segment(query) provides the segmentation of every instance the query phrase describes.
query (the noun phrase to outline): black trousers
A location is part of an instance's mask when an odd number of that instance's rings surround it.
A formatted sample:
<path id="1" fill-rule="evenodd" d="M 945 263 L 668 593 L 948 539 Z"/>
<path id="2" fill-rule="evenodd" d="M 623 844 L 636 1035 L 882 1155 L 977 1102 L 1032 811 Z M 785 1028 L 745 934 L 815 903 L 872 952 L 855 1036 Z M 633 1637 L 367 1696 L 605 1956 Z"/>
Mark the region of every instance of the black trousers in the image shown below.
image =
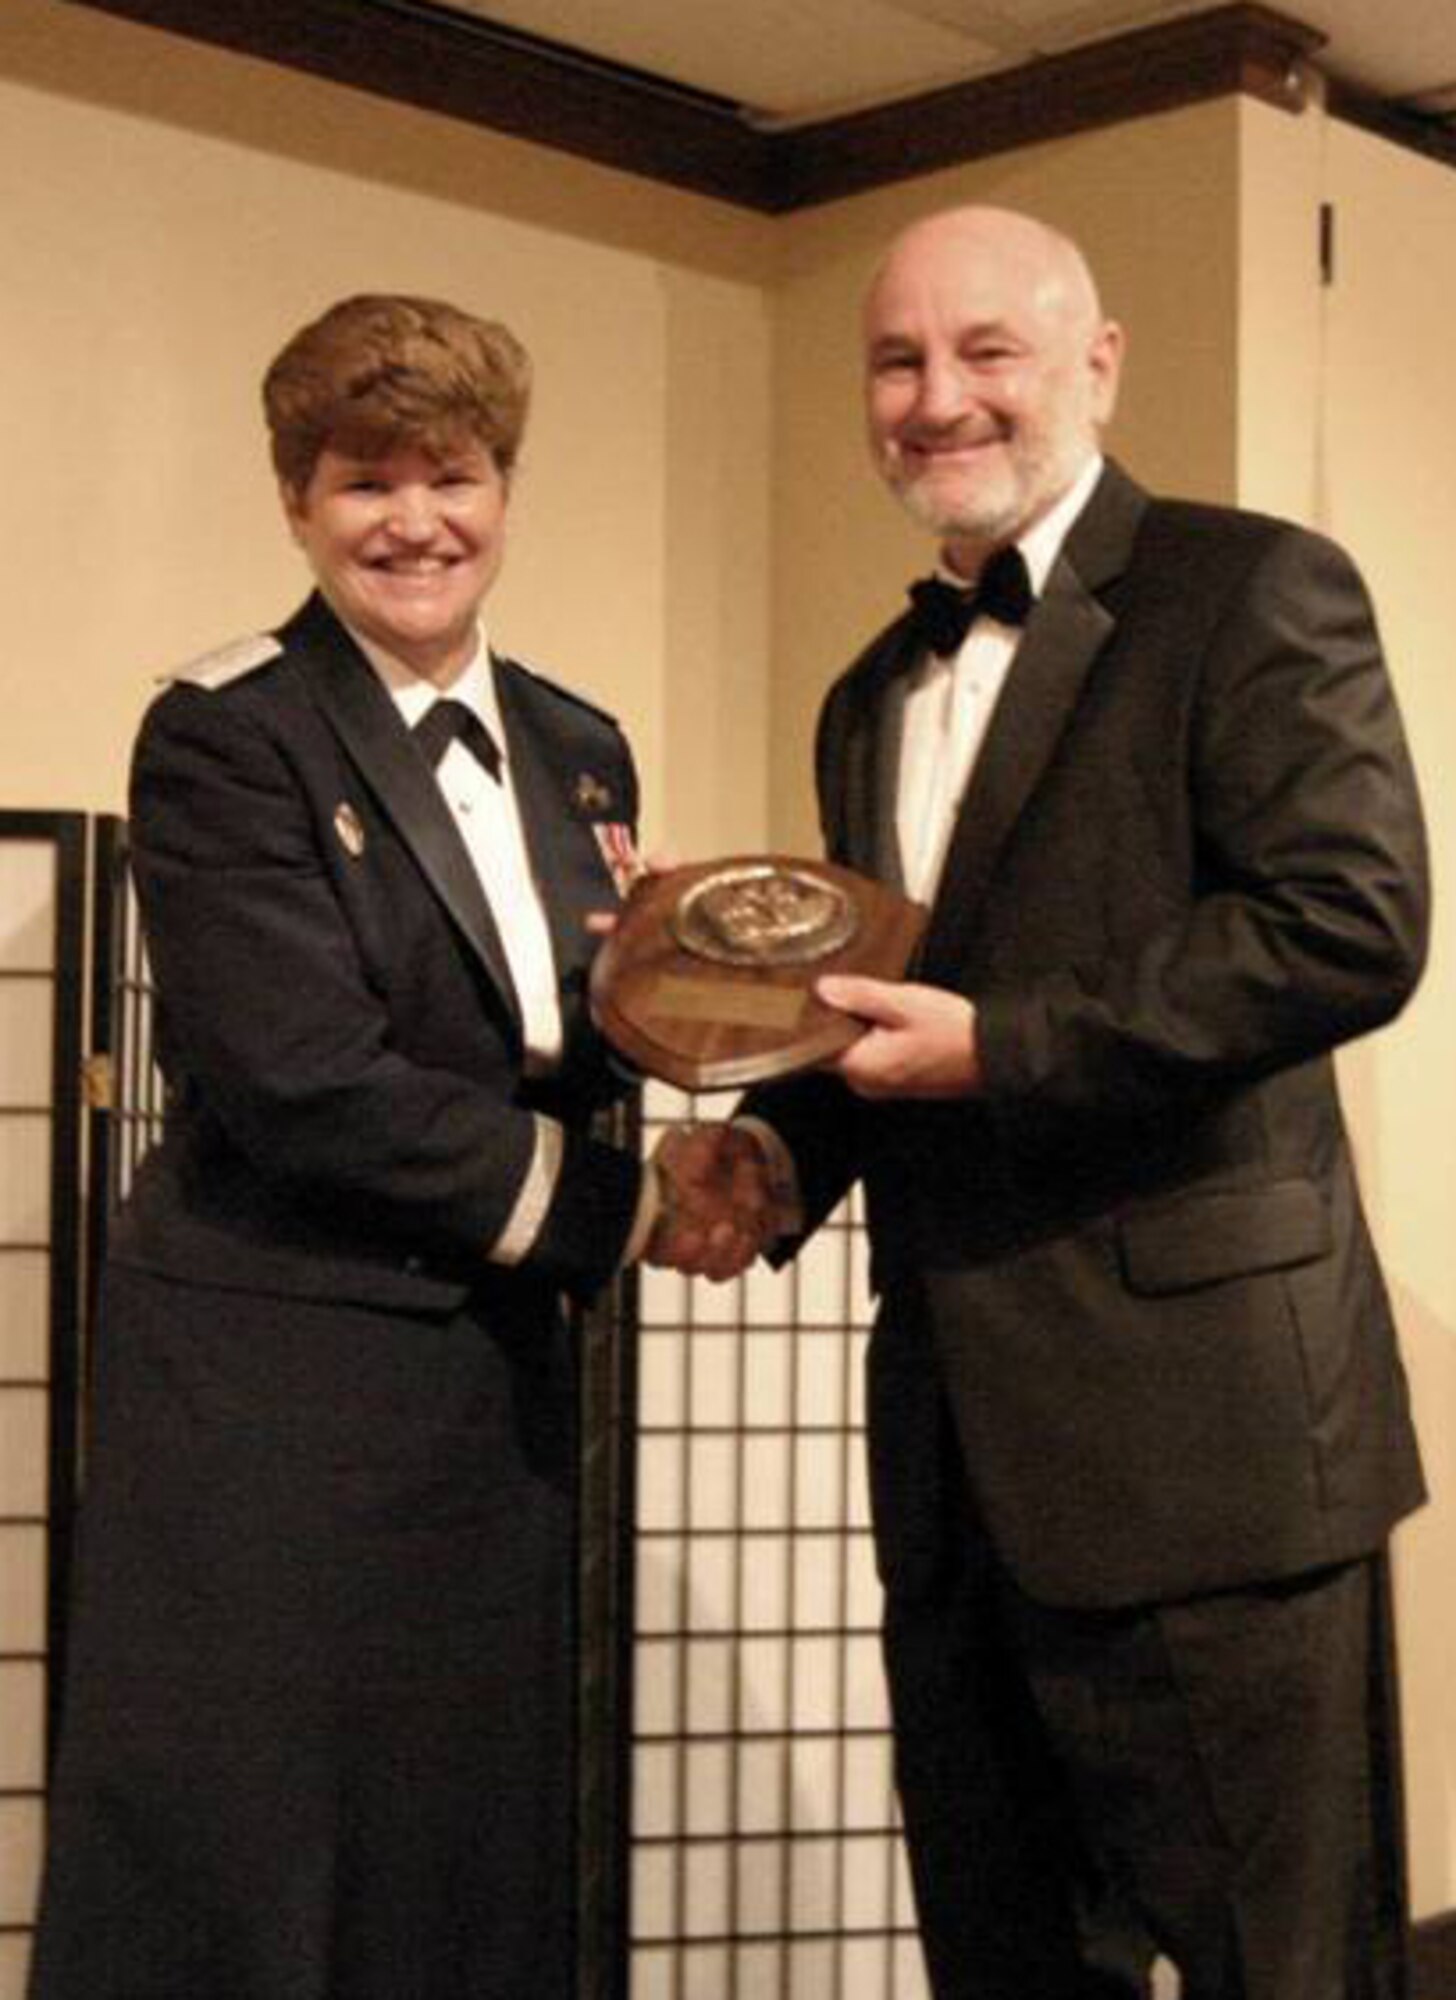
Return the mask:
<path id="1" fill-rule="evenodd" d="M 902 1804 L 926 1955 L 937 2000 L 1142 2000 L 1155 1954 L 1178 1966 L 1184 2000 L 1401 2000 L 1405 1993 L 1405 1882 L 1387 1563 L 1382 1555 L 1274 1585 L 1129 1612 L 1091 1614 L 1045 1609 L 1022 1596 L 974 1534 L 933 1586 L 888 1596 L 885 1635 Z"/>

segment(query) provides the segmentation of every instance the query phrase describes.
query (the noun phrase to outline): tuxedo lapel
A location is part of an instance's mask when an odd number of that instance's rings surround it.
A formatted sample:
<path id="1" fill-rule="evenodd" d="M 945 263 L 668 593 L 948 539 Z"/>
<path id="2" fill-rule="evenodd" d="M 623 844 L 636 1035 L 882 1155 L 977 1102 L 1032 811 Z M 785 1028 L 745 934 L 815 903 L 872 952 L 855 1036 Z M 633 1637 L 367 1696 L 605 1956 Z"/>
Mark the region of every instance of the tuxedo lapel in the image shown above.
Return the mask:
<path id="1" fill-rule="evenodd" d="M 1003 846 L 1047 764 L 1081 690 L 1087 672 L 1112 627 L 1112 619 L 1070 574 L 1054 574 L 1020 643 L 951 835 L 923 953 L 924 978 L 943 983 L 962 959 L 964 946 Z"/>
<path id="2" fill-rule="evenodd" d="M 847 701 L 841 710 L 834 739 L 825 746 L 822 794 L 838 812 L 837 822 L 827 828 L 831 858 L 897 887 L 903 886 L 903 869 L 896 824 L 896 798 L 905 702 L 905 673 L 917 657 L 908 619 L 900 619 L 875 641 L 850 671 Z"/>
<path id="3" fill-rule="evenodd" d="M 369 666 L 323 604 L 315 598 L 294 623 L 290 633 L 306 640 L 307 651 L 303 666 L 315 699 L 366 783 L 505 1000 L 519 1028 L 519 1008 L 499 932 L 477 874 L 439 790 L 434 773 L 413 744 L 397 708 Z"/>
<path id="4" fill-rule="evenodd" d="M 923 977 L 935 983 L 953 984 L 1004 844 L 1032 795 L 1077 704 L 1088 673 L 1115 627 L 1115 619 L 1097 593 L 1126 567 L 1146 497 L 1115 466 L 1109 465 L 1087 506 L 1069 534 L 1023 634 L 953 830 L 922 956 Z"/>
<path id="5" fill-rule="evenodd" d="M 908 680 L 906 673 L 892 675 L 883 692 L 873 795 L 872 873 L 898 891 L 905 889 L 904 860 L 899 834 L 898 810 L 899 780 Z"/>

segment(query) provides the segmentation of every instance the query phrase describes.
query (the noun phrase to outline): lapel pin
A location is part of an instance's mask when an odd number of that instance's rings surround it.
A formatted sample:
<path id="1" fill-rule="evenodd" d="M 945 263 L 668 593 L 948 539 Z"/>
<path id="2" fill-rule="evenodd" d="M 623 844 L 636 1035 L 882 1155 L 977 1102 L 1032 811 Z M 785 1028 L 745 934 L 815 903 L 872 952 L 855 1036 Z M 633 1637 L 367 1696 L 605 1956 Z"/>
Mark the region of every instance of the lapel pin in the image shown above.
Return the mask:
<path id="1" fill-rule="evenodd" d="M 574 803 L 582 813 L 603 813 L 610 809 L 612 802 L 612 794 L 608 786 L 592 774 L 583 772 L 576 778 L 573 793 Z"/>
<path id="2" fill-rule="evenodd" d="M 333 815 L 333 825 L 340 843 L 351 858 L 358 859 L 363 855 L 366 843 L 364 829 L 356 811 L 346 800 L 338 804 Z"/>

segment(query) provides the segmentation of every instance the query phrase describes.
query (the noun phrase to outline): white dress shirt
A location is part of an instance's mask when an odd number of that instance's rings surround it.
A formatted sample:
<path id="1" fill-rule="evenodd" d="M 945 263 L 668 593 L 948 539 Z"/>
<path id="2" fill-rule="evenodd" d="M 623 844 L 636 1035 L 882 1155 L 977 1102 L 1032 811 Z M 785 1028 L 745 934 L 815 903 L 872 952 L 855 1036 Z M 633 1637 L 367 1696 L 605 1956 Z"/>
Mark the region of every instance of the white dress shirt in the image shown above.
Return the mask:
<path id="1" fill-rule="evenodd" d="M 916 667 L 905 699 L 896 804 L 896 827 L 907 893 L 926 903 L 933 901 L 961 802 L 1021 639 L 1020 630 L 983 615 L 974 621 L 955 656 L 928 654 Z M 1016 542 L 1026 564 L 1033 600 L 1040 596 L 1066 536 L 1089 499 L 1103 468 L 1102 455 L 1094 453 L 1060 500 Z M 757 1136 L 771 1179 L 776 1229 L 780 1236 L 802 1228 L 802 1203 L 796 1164 L 779 1134 L 761 1119 L 737 1120 Z M 959 589 L 971 582 L 942 564 L 939 573 Z"/>
<path id="2" fill-rule="evenodd" d="M 500 714 L 488 648 L 483 633 L 476 654 L 451 685 L 442 688 L 403 669 L 373 646 L 366 649 L 406 722 L 412 729 L 440 696 L 460 702 L 474 712 L 501 751 L 501 779 L 494 779 L 460 740 L 451 741 L 437 766 L 437 782 L 469 852 L 496 921 L 522 1013 L 529 1075 L 548 1074 L 559 1065 L 563 1049 L 557 974 L 546 915 L 534 877 L 514 787 L 510 751 Z"/>
<path id="3" fill-rule="evenodd" d="M 928 904 L 934 898 L 959 808 L 1014 658 L 1021 632 L 986 615 L 975 619 L 956 655 L 927 654 L 914 670 L 905 701 L 896 806 L 896 828 L 907 894 Z M 1018 540 L 1034 599 L 1040 595 L 1067 533 L 1085 505 L 1102 470 L 1102 457 L 1094 453 L 1065 494 Z M 971 582 L 941 565 L 941 576 L 961 589 Z"/>
<path id="4" fill-rule="evenodd" d="M 563 1038 L 556 967 L 545 910 L 535 881 L 512 780 L 510 752 L 498 704 L 487 639 L 482 629 L 473 658 L 447 688 L 425 680 L 351 627 L 351 634 L 388 690 L 406 724 L 413 728 L 438 698 L 447 697 L 471 707 L 501 750 L 501 778 L 493 778 L 459 739 L 450 742 L 436 769 L 436 780 L 472 860 L 496 922 L 522 1013 L 528 1075 L 547 1075 L 560 1064 Z M 507 1225 L 487 1251 L 490 1261 L 512 1265 L 525 1259 L 534 1244 L 554 1196 L 564 1152 L 564 1134 L 558 1122 L 535 1113 L 537 1144 Z"/>

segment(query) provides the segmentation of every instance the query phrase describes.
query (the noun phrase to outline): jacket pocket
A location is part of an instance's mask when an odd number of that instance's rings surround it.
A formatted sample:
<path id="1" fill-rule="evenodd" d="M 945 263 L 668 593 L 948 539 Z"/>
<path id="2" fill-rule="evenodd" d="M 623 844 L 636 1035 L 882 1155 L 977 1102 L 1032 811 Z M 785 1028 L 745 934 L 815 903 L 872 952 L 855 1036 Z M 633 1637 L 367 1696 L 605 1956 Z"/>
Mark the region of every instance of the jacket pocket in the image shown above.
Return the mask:
<path id="1" fill-rule="evenodd" d="M 1126 1212 L 1116 1220 L 1119 1254 L 1125 1284 L 1135 1294 L 1156 1296 L 1307 1263 L 1329 1254 L 1334 1244 L 1328 1204 L 1318 1185 L 1306 1179 L 1292 1178 L 1256 1187 L 1190 1193 L 1174 1201 Z"/>

